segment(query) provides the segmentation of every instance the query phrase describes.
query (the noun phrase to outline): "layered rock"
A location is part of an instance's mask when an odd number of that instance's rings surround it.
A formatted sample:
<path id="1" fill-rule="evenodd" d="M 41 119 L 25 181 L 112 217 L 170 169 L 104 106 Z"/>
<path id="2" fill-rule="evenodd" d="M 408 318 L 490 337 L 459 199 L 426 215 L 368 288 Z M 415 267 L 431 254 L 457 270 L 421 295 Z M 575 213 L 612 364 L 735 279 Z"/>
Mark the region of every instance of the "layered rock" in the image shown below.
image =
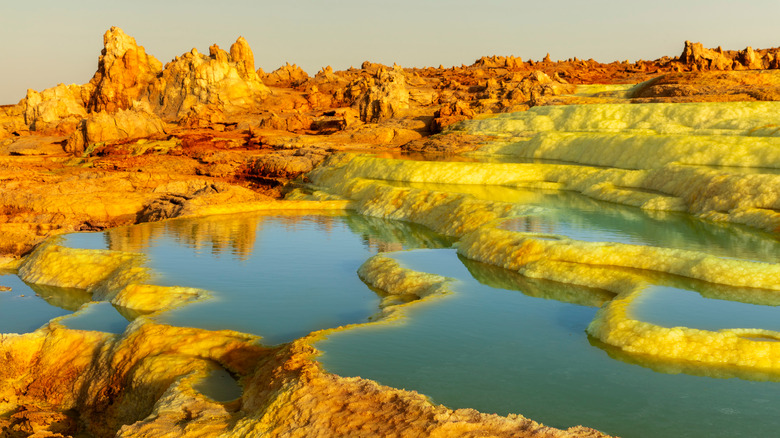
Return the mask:
<path id="1" fill-rule="evenodd" d="M 686 41 L 682 54 L 676 60 L 682 64 L 683 68 L 703 71 L 716 70 L 749 70 L 772 69 L 780 68 L 780 61 L 778 57 L 780 53 L 780 49 L 767 49 L 756 52 L 752 47 L 748 47 L 741 51 L 725 51 L 720 47 L 713 49 L 705 49 L 701 43 L 694 43 Z"/>
<path id="2" fill-rule="evenodd" d="M 445 127 L 462 120 L 466 120 L 474 117 L 475 113 L 466 102 L 458 100 L 458 101 L 443 106 L 435 112 L 431 124 L 431 132 L 437 133 L 442 131 Z"/>

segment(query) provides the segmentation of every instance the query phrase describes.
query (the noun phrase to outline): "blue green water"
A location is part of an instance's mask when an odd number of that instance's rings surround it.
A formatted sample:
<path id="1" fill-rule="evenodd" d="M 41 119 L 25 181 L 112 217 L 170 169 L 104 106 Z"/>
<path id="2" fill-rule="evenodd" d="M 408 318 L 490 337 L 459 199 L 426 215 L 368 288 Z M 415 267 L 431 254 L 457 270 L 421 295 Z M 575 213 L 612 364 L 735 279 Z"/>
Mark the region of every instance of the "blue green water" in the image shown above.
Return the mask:
<path id="1" fill-rule="evenodd" d="M 548 425 L 564 428 L 579 424 L 591 426 L 608 433 L 629 437 L 693 437 L 774 436 L 780 423 L 780 383 L 715 378 L 684 374 L 669 375 L 653 371 L 652 367 L 639 366 L 614 359 L 603 350 L 592 345 L 584 331 L 596 312 L 598 304 L 608 297 L 596 290 L 529 280 L 501 269 L 459 258 L 453 250 L 418 250 L 391 255 L 403 265 L 417 270 L 456 278 L 453 295 L 410 309 L 404 323 L 368 326 L 333 334 L 316 346 L 325 352 L 320 359 L 326 369 L 342 375 L 370 378 L 390 386 L 415 390 L 431 396 L 434 402 L 457 408 L 467 407 L 498 414 L 519 413 Z M 563 297 L 576 295 L 578 288 L 582 305 L 557 300 Z M 536 297 L 523 294 L 525 290 L 537 291 Z M 549 298 L 537 292 L 551 291 Z"/>
<path id="2" fill-rule="evenodd" d="M 62 324 L 71 329 L 78 330 L 100 331 L 110 333 L 122 333 L 125 329 L 128 323 L 128 318 L 124 317 L 117 308 L 108 302 L 93 302 L 78 312 L 78 313 L 63 319 Z"/>
<path id="3" fill-rule="evenodd" d="M 54 318 L 70 314 L 76 310 L 83 304 L 89 301 L 89 294 L 80 290 L 26 284 L 15 275 L 0 271 L 0 286 L 10 287 L 11 291 L 0 291 L 0 333 L 27 333 L 32 332 L 44 325 Z"/>
<path id="4" fill-rule="evenodd" d="M 380 250 L 395 250 L 404 248 L 449 246 L 451 241 L 416 225 L 351 215 L 339 217 L 319 216 L 269 216 L 250 214 L 144 224 L 113 230 L 106 233 L 75 234 L 66 236 L 64 244 L 71 247 L 144 251 L 157 275 L 153 282 L 161 285 L 194 287 L 209 291 L 212 298 L 167 311 L 154 319 L 162 323 L 215 330 L 228 329 L 262 336 L 265 344 L 274 345 L 296 339 L 316 330 L 367 321 L 378 309 L 380 297 L 364 285 L 355 274 L 358 267 L 370 256 Z"/>
<path id="5" fill-rule="evenodd" d="M 687 327 L 704 330 L 716 331 L 721 329 L 740 328 L 754 328 L 780 331 L 780 307 L 728 301 L 707 298 L 695 291 L 666 286 L 652 286 L 647 289 L 629 305 L 629 310 L 637 319 L 665 327 Z"/>
<path id="6" fill-rule="evenodd" d="M 392 255 L 411 269 L 454 277 L 453 294 L 411 306 L 403 323 L 367 325 L 336 333 L 316 346 L 325 352 L 321 360 L 326 369 L 344 376 L 363 376 L 391 386 L 416 390 L 452 408 L 467 407 L 500 414 L 519 413 L 549 425 L 566 428 L 580 423 L 626 437 L 709 436 L 771 436 L 780 425 L 780 385 L 772 376 L 744 374 L 741 370 L 709 370 L 689 364 L 670 364 L 632 356 L 588 338 L 584 332 L 599 306 L 614 297 L 606 291 L 526 278 L 505 270 L 460 258 L 449 247 L 452 241 L 416 225 L 349 214 L 344 216 L 246 214 L 136 225 L 98 233 L 67 235 L 63 243 L 73 247 L 144 252 L 157 274 L 152 283 L 195 287 L 210 291 L 212 299 L 173 309 L 156 317 L 162 323 L 211 329 L 231 329 L 260 335 L 266 345 L 284 343 L 318 329 L 366 321 L 378 311 L 380 296 L 360 281 L 355 271 L 367 258 L 380 251 L 399 251 Z M 482 198 L 521 203 L 529 208 L 527 215 L 504 222 L 504 228 L 564 235 L 579 240 L 608 241 L 700 250 L 723 257 L 779 262 L 780 244 L 774 236 L 741 227 L 723 226 L 696 220 L 680 214 L 651 213 L 560 192 L 484 187 L 462 189 Z M 734 302 L 731 289 L 684 279 L 665 278 L 658 283 L 678 295 L 652 294 L 634 310 L 658 324 L 691 325 L 718 320 L 716 327 L 747 322 L 772 328 L 774 307 Z M 88 307 L 95 311 L 64 320 L 75 328 L 121 332 L 125 322 L 105 303 Z M 240 389 L 229 374 L 218 372 L 198 389 L 218 400 L 231 400 Z M 758 303 L 779 302 L 764 292 L 754 294 Z M 767 312 L 760 321 L 752 317 L 752 308 Z M 725 321 L 724 315 L 743 314 L 736 322 Z M 116 308 L 130 320 L 133 312 Z M 457 192 L 458 186 L 437 187 Z"/>

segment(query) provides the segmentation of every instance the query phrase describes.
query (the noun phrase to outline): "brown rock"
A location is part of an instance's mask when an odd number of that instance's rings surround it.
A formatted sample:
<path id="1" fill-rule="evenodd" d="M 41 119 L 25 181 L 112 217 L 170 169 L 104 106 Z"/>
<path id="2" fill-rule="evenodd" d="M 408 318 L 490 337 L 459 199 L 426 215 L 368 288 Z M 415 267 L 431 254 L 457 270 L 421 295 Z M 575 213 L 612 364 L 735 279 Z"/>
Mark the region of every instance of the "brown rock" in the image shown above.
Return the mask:
<path id="1" fill-rule="evenodd" d="M 730 70 L 732 66 L 733 62 L 730 58 L 725 55 L 722 50 L 717 50 L 705 49 L 701 43 L 693 43 L 689 41 L 685 41 L 685 46 L 682 53 L 678 59 L 678 61 L 691 68 L 696 68 L 700 70 Z"/>
<path id="2" fill-rule="evenodd" d="M 475 113 L 470 107 L 468 103 L 459 100 L 457 101 L 443 106 L 435 112 L 430 128 L 431 132 L 436 133 L 441 132 L 445 127 L 457 122 L 473 118 Z"/>
<path id="3" fill-rule="evenodd" d="M 762 69 L 767 68 L 763 60 L 760 55 L 755 52 L 752 48 L 748 46 L 747 48 L 737 53 L 736 61 L 743 65 L 746 69 Z"/>
<path id="4" fill-rule="evenodd" d="M 302 174 L 306 173 L 310 171 L 325 158 L 325 154 L 317 151 L 309 150 L 299 150 L 292 153 L 288 151 L 283 151 L 267 154 L 260 157 L 249 163 L 245 171 L 248 176 L 267 178 L 291 180 Z"/>
<path id="5" fill-rule="evenodd" d="M 522 69 L 525 67 L 521 58 L 512 56 L 504 57 L 506 56 L 494 56 L 488 57 L 482 57 L 476 61 L 471 67 L 484 68 L 504 68 L 514 70 Z M 439 69 L 443 69 L 441 65 Z"/>
<path id="6" fill-rule="evenodd" d="M 79 128 L 68 139 L 65 146 L 66 151 L 76 155 L 81 154 L 87 146 L 96 143 L 127 139 L 145 138 L 151 135 L 165 133 L 165 128 L 161 119 L 152 113 L 130 110 L 120 110 L 112 114 L 105 112 L 93 113 L 80 124 Z"/>
<path id="7" fill-rule="evenodd" d="M 311 128 L 313 121 L 311 117 L 299 111 L 294 111 L 292 112 L 278 114 L 272 113 L 266 118 L 261 120 L 260 127 L 268 129 L 281 130 L 293 132 L 298 132 L 308 130 Z"/>
<path id="8" fill-rule="evenodd" d="M 493 140 L 490 137 L 480 136 L 455 131 L 423 138 L 403 145 L 402 149 L 409 152 L 416 152 L 428 154 L 456 154 L 475 150 L 488 141 Z"/>

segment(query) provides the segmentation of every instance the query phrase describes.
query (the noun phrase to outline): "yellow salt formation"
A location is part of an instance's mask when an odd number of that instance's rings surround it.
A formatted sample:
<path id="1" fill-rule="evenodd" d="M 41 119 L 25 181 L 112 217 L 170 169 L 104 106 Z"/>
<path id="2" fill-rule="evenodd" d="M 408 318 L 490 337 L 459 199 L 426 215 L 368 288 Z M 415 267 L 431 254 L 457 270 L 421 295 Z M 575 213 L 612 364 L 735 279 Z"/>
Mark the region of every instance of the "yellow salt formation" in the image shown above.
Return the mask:
<path id="1" fill-rule="evenodd" d="M 639 285 L 631 290 L 624 292 L 600 309 L 596 317 L 587 330 L 589 334 L 610 345 L 616 346 L 629 353 L 651 355 L 668 359 L 682 359 L 701 363 L 703 365 L 729 365 L 757 370 L 780 371 L 780 332 L 768 330 L 739 328 L 711 331 L 680 327 L 667 328 L 640 321 L 634 318 L 628 309 L 629 305 L 642 294 L 645 288 Z M 760 340 L 764 337 L 768 342 Z"/>
<path id="2" fill-rule="evenodd" d="M 473 154 L 477 156 L 489 154 L 507 155 L 516 157 L 555 160 L 595 166 L 605 166 L 629 169 L 650 169 L 673 163 L 689 165 L 780 168 L 780 137 L 721 135 L 650 134 L 606 133 L 542 132 L 528 139 L 490 145 Z"/>
<path id="3" fill-rule="evenodd" d="M 373 319 L 385 322 L 396 321 L 402 316 L 402 312 L 405 307 L 411 305 L 419 305 L 419 300 L 438 298 L 449 293 L 448 285 L 452 279 L 433 274 L 418 272 L 401 267 L 396 261 L 380 254 L 370 258 L 358 269 L 358 274 L 363 281 L 386 294 L 380 305 L 382 312 Z"/>
<path id="4" fill-rule="evenodd" d="M 459 253 L 469 258 L 516 271 L 538 263 L 559 262 L 618 268 L 630 268 L 671 274 L 729 286 L 761 288 L 780 291 L 780 265 L 715 257 L 701 252 L 609 242 L 586 242 L 573 240 L 562 237 L 520 232 L 484 227 L 462 238 L 458 247 Z"/>
<path id="5" fill-rule="evenodd" d="M 665 328 L 632 319 L 624 305 L 661 276 L 671 275 L 722 286 L 717 298 L 775 305 L 774 291 L 780 291 L 780 265 L 715 257 L 701 252 L 615 243 L 581 242 L 557 236 L 521 233 L 500 228 L 503 221 L 535 211 L 523 203 L 522 196 L 511 202 L 478 198 L 468 194 L 485 191 L 479 186 L 492 185 L 510 188 L 535 188 L 573 190 L 594 198 L 655 210 L 687 211 L 704 218 L 748 224 L 771 231 L 780 231 L 780 176 L 772 173 L 745 172 L 679 164 L 679 157 L 701 155 L 693 161 L 720 160 L 708 164 L 736 164 L 752 166 L 767 159 L 769 168 L 780 166 L 769 119 L 778 103 L 702 106 L 648 106 L 600 108 L 539 108 L 536 114 L 516 114 L 471 122 L 474 127 L 498 131 L 513 128 L 515 132 L 590 129 L 618 133 L 615 147 L 606 151 L 609 166 L 619 162 L 639 170 L 556 164 L 445 162 L 418 162 L 362 156 L 335 156 L 309 175 L 316 188 L 352 201 L 355 209 L 361 214 L 416 222 L 459 239 L 457 252 L 468 258 L 511 270 L 528 277 L 602 289 L 618 296 L 603 306 L 588 331 L 592 336 L 629 354 L 649 354 L 665 360 L 697 361 L 704 366 L 731 366 L 747 369 L 780 371 L 780 361 L 776 355 L 779 342 L 763 342 L 750 336 L 780 339 L 780 333 L 757 329 L 711 331 Z M 618 158 L 608 156 L 627 141 L 637 142 L 639 150 L 660 155 L 641 161 L 624 152 Z M 546 135 L 571 138 L 558 147 L 576 156 L 588 142 L 571 133 Z M 694 132 L 708 132 L 715 140 L 710 152 L 703 137 L 670 136 Z M 458 193 L 446 190 L 453 181 L 459 185 Z M 603 110 L 602 121 L 587 118 Z M 657 129 L 653 128 L 676 119 L 676 124 Z M 467 185 L 476 186 L 473 190 L 461 188 Z"/>
<path id="6" fill-rule="evenodd" d="M 419 200 L 384 202 L 379 195 L 406 197 L 405 189 L 385 187 L 382 181 L 446 184 L 450 183 L 528 188 L 557 189 L 578 192 L 595 199 L 643 208 L 647 210 L 684 211 L 706 219 L 744 224 L 770 231 L 780 230 L 780 174 L 740 173 L 727 170 L 672 164 L 645 170 L 635 170 L 552 164 L 446 162 L 394 160 L 365 156 L 341 156 L 332 158 L 309 175 L 317 186 L 357 202 L 356 210 L 363 214 L 399 218 L 395 216 L 388 216 L 380 210 L 392 209 L 403 203 L 421 205 L 431 201 Z M 450 195 L 439 194 L 440 199 Z"/>
<path id="7" fill-rule="evenodd" d="M 474 134 L 495 135 L 506 137 L 550 131 L 593 133 L 591 132 L 630 132 L 640 134 L 725 135 L 779 136 L 776 115 L 780 107 L 780 102 L 709 102 L 702 103 L 603 104 L 587 105 L 537 106 L 527 111 L 503 114 L 494 117 L 462 122 L 456 127 Z"/>

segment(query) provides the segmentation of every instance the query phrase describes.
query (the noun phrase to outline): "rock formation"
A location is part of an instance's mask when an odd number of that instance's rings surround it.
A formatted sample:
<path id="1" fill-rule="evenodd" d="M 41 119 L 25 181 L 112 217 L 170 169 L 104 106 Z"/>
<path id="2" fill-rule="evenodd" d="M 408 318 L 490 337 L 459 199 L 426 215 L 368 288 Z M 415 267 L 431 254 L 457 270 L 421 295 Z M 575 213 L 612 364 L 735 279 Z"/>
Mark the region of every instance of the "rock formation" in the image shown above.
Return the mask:
<path id="1" fill-rule="evenodd" d="M 230 57 L 233 62 L 237 63 L 237 69 L 240 76 L 246 80 L 253 80 L 257 78 L 255 70 L 254 57 L 253 53 L 247 41 L 243 37 L 239 37 L 236 42 L 231 45 L 230 50 Z"/>
<path id="2" fill-rule="evenodd" d="M 291 65 L 288 62 L 287 64 L 262 77 L 262 79 L 265 84 L 269 86 L 276 87 L 293 88 L 301 85 L 306 82 L 309 78 L 308 74 L 295 64 Z"/>
<path id="3" fill-rule="evenodd" d="M 715 49 L 705 49 L 701 43 L 693 43 L 686 40 L 683 52 L 677 59 L 684 69 L 707 71 L 712 70 L 757 70 L 770 68 L 775 69 L 780 67 L 778 60 L 779 49 L 766 49 L 758 52 L 749 47 L 741 51 L 725 51 L 719 47 Z"/>
<path id="4" fill-rule="evenodd" d="M 432 122 L 431 123 L 431 132 L 437 133 L 442 131 L 445 127 L 462 120 L 466 120 L 474 117 L 475 113 L 466 102 L 465 102 L 459 100 L 447 105 L 444 105 L 434 113 Z"/>
<path id="5" fill-rule="evenodd" d="M 26 98 L 21 103 L 24 113 L 24 119 L 30 130 L 45 133 L 66 133 L 73 130 L 87 114 L 86 105 L 90 98 L 92 86 L 88 84 L 84 86 L 72 85 L 68 86 L 61 84 L 55 87 L 39 92 L 32 90 L 28 90 Z"/>
<path id="6" fill-rule="evenodd" d="M 119 110 L 132 108 L 134 102 L 148 99 L 150 88 L 154 86 L 158 76 L 162 70 L 162 63 L 152 56 L 146 54 L 145 49 L 137 44 L 135 39 L 127 35 L 119 27 L 111 27 L 103 36 L 104 47 L 98 62 L 98 70 L 89 83 L 94 90 L 90 96 L 87 108 L 90 112 L 97 112 L 102 111 L 115 112 Z"/>
<path id="7" fill-rule="evenodd" d="M 391 70 L 380 69 L 375 76 L 369 83 L 367 90 L 358 97 L 356 105 L 362 121 L 367 122 L 379 122 L 387 119 L 391 117 L 400 115 L 401 111 L 409 107 L 409 93 L 406 87 L 406 81 L 402 69 L 398 68 Z"/>
<path id="8" fill-rule="evenodd" d="M 87 145 L 110 141 L 145 138 L 157 134 L 165 133 L 165 128 L 161 119 L 154 114 L 142 111 L 124 110 L 119 110 L 112 114 L 106 111 L 93 113 L 81 121 L 79 128 L 71 134 L 66 143 L 65 151 L 75 154 L 81 154 Z"/>

